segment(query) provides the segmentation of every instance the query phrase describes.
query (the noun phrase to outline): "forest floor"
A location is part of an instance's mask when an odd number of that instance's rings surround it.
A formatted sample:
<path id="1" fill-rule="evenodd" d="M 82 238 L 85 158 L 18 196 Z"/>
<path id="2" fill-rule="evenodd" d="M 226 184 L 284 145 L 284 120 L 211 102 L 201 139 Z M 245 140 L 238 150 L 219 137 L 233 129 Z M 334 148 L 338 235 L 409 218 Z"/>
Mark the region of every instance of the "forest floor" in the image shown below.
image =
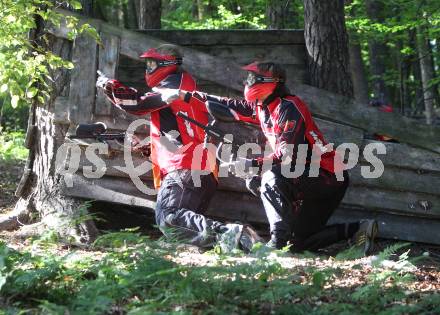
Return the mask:
<path id="1" fill-rule="evenodd" d="M 270 251 L 263 246 L 255 248 L 251 254 L 246 255 L 239 251 L 229 255 L 222 255 L 217 248 L 205 252 L 195 247 L 157 239 L 157 230 L 145 233 L 132 229 L 104 233 L 93 245 L 86 247 L 77 247 L 60 240 L 54 231 L 48 231 L 37 237 L 24 239 L 13 232 L 0 232 L 0 314 L 129 314 L 375 314 L 440 314 L 440 247 L 426 244 L 413 244 L 384 240 L 378 242 L 374 255 L 364 258 L 356 248 L 349 248 L 344 244 L 338 244 L 322 252 L 293 255 L 286 251 Z M 0 161 L 0 213 L 12 210 L 15 199 L 13 194 L 20 177 L 23 164 Z"/>

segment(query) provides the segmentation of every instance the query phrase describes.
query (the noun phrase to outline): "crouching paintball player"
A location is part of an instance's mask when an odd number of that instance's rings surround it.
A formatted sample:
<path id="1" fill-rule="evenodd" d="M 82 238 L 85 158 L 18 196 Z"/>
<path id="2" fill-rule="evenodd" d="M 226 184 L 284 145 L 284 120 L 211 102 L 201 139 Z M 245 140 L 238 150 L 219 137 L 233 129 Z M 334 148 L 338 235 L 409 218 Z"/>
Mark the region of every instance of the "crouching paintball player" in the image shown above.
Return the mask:
<path id="1" fill-rule="evenodd" d="M 203 93 L 181 91 L 174 96 L 191 103 L 193 98 L 205 102 L 218 102 L 220 106 L 227 107 L 235 117 L 255 117 L 267 139 L 274 153 L 269 157 L 245 160 L 245 165 L 262 168 L 269 158 L 269 169 L 261 174 L 260 194 L 270 227 L 271 238 L 268 245 L 279 249 L 290 243 L 292 252 L 321 249 L 338 241 L 347 239 L 360 246 L 366 255 L 372 248 L 374 239 L 378 229 L 377 221 L 371 220 L 364 220 L 360 222 L 326 225 L 329 219 L 343 198 L 349 183 L 348 173 L 344 170 L 342 161 L 333 149 L 328 147 L 321 132 L 316 125 L 306 104 L 297 96 L 291 94 L 285 85 L 286 77 L 285 72 L 280 65 L 270 62 L 256 62 L 242 68 L 248 72 L 244 93 L 245 100 L 238 100 L 209 95 Z M 301 145 L 306 148 L 305 157 L 305 169 L 300 176 L 286 176 L 282 167 L 286 167 L 285 156 L 290 151 L 291 161 L 286 163 L 288 170 L 294 170 Z M 313 159 L 317 149 L 320 159 Z M 309 173 L 312 169 L 316 173 L 310 177 Z M 235 163 L 243 163 L 242 159 Z M 338 171 L 341 176 L 337 178 Z"/>
<path id="2" fill-rule="evenodd" d="M 170 231 L 181 240 L 202 247 L 211 247 L 219 241 L 226 251 L 238 247 L 248 251 L 259 237 L 251 227 L 240 224 L 227 224 L 209 219 L 204 214 L 217 186 L 215 158 L 210 160 L 208 149 L 198 149 L 203 143 L 204 131 L 189 124 L 181 118 L 176 116 L 176 112 L 184 112 L 191 117 L 203 122 L 208 123 L 208 115 L 205 106 L 196 106 L 191 102 L 187 102 L 177 99 L 168 104 L 162 100 L 161 94 L 155 92 L 142 94 L 133 88 L 125 86 L 116 80 L 100 76 L 97 81 L 97 87 L 102 89 L 110 101 L 119 108 L 131 114 L 142 116 L 150 114 L 151 157 L 153 164 L 153 172 L 155 187 L 159 189 L 155 211 L 157 225 L 166 236 Z M 152 48 L 143 53 L 140 57 L 145 59 L 145 79 L 147 86 L 155 91 L 163 89 L 180 89 L 188 91 L 196 91 L 196 84 L 192 76 L 181 68 L 183 57 L 178 48 L 173 45 L 162 45 L 156 49 Z M 194 176 L 199 176 L 200 180 L 197 185 L 193 182 Z M 192 163 L 195 158 L 200 163 Z M 202 169 L 210 171 L 201 173 Z"/>

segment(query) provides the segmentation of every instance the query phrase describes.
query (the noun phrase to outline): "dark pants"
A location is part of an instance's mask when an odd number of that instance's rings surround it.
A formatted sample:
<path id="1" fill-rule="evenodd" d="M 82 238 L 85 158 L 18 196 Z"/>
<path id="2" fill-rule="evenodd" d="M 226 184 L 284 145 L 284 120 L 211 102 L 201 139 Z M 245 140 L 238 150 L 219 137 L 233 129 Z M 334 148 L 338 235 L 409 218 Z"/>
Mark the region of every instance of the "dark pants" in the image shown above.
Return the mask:
<path id="1" fill-rule="evenodd" d="M 270 226 L 271 238 L 277 248 L 285 246 L 288 240 L 292 242 L 291 251 L 316 250 L 348 237 L 346 224 L 338 224 L 326 226 L 328 220 L 340 203 L 348 186 L 348 173 L 344 173 L 345 181 L 337 181 L 335 175 L 322 169 L 318 177 L 308 177 L 307 167 L 303 176 L 291 179 L 283 176 L 279 166 L 274 166 L 271 171 L 265 172 L 262 177 L 261 196 Z"/>
<path id="2" fill-rule="evenodd" d="M 203 216 L 207 209 L 209 203 L 217 187 L 217 182 L 212 174 L 200 176 L 200 187 L 195 187 L 192 178 L 191 170 L 177 170 L 166 175 L 163 179 L 158 194 L 155 212 L 156 216 L 156 222 L 161 230 L 166 236 L 173 237 L 191 244 L 203 247 L 210 247 L 214 245 L 217 239 L 216 236 L 220 233 L 224 231 L 224 224 L 210 219 Z"/>

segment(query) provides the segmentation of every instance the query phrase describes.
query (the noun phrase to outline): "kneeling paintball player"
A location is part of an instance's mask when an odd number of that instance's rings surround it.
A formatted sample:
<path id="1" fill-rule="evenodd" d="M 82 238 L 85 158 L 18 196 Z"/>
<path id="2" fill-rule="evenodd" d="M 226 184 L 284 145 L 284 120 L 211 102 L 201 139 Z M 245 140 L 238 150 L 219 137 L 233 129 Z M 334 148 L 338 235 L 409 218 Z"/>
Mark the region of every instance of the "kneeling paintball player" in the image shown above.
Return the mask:
<path id="1" fill-rule="evenodd" d="M 182 240 L 201 247 L 211 247 L 219 241 L 229 250 L 238 246 L 247 251 L 259 237 L 251 227 L 240 224 L 225 224 L 208 218 L 203 215 L 217 187 L 217 181 L 215 174 L 216 163 L 210 163 L 208 149 L 197 150 L 198 146 L 203 145 L 204 133 L 198 128 L 189 124 L 181 118 L 176 116 L 176 112 L 183 111 L 193 118 L 208 123 L 208 114 L 204 106 L 198 106 L 176 99 L 168 104 L 162 100 L 161 96 L 158 92 L 142 94 L 133 88 L 128 87 L 115 80 L 100 76 L 97 82 L 97 87 L 102 88 L 111 102 L 119 108 L 131 114 L 142 116 L 150 113 L 151 117 L 150 133 L 152 142 L 151 153 L 155 186 L 159 188 L 155 210 L 156 222 L 166 236 L 171 230 Z M 145 70 L 145 80 L 148 88 L 165 89 L 181 89 L 189 91 L 196 91 L 196 84 L 191 75 L 181 69 L 183 56 L 175 45 L 162 45 L 156 49 L 152 48 L 143 53 L 140 57 L 146 59 Z M 194 174 L 202 170 L 212 170 L 201 175 L 199 185 L 195 185 L 193 180 Z M 201 163 L 193 163 L 193 159 L 199 159 Z"/>
<path id="2" fill-rule="evenodd" d="M 269 169 L 261 175 L 261 183 L 260 194 L 269 223 L 271 239 L 267 245 L 280 249 L 290 243 L 292 252 L 321 249 L 338 241 L 347 239 L 361 247 L 366 255 L 373 248 L 373 242 L 379 228 L 375 220 L 365 220 L 357 222 L 338 224 L 327 226 L 327 222 L 343 198 L 349 183 L 349 178 L 341 159 L 332 148 L 327 148 L 323 135 L 316 125 L 306 104 L 297 96 L 291 94 L 285 85 L 286 77 L 285 72 L 280 65 L 270 62 L 255 62 L 242 68 L 248 72 L 244 93 L 245 100 L 238 100 L 209 95 L 204 93 L 180 91 L 174 95 L 189 102 L 195 98 L 201 101 L 217 102 L 229 108 L 235 117 L 255 117 L 273 150 Z M 283 157 L 287 152 L 288 147 L 293 147 L 292 160 L 287 168 L 294 170 L 298 149 L 302 145 L 307 148 L 305 169 L 302 175 L 292 178 L 283 175 Z M 261 168 L 267 158 L 245 160 L 246 165 Z M 321 150 L 318 161 L 311 159 L 314 150 Z M 315 177 L 309 176 L 309 172 L 314 165 L 317 170 Z M 338 172 L 342 175 L 339 181 L 336 175 Z"/>

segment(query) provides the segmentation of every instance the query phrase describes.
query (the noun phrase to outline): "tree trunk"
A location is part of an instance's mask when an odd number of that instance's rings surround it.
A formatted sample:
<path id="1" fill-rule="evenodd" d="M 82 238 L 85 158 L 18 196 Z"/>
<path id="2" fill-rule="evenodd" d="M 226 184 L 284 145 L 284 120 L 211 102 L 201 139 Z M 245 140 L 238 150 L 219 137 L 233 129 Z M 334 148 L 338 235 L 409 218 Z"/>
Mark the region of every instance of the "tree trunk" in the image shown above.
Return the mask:
<path id="1" fill-rule="evenodd" d="M 380 41 L 372 39 L 369 43 L 370 67 L 370 72 L 373 77 L 372 84 L 372 90 L 375 98 L 381 102 L 385 104 L 389 104 L 390 100 L 389 92 L 385 84 L 383 77 L 385 73 L 385 59 L 388 55 L 387 54 L 387 48 L 385 44 Z M 383 13 L 384 7 L 383 3 L 379 0 L 366 0 L 367 13 L 370 19 L 375 23 L 380 23 L 384 21 L 381 15 Z"/>
<path id="2" fill-rule="evenodd" d="M 84 14 L 82 15 L 93 17 L 93 11 L 94 5 L 93 0 L 81 0 L 82 10 L 81 9 L 81 14 Z"/>
<path id="3" fill-rule="evenodd" d="M 204 7 L 203 0 L 197 0 L 197 17 L 199 21 L 202 21 L 204 17 Z"/>
<path id="4" fill-rule="evenodd" d="M 267 2 L 266 14 L 267 20 L 267 29 L 282 29 L 286 28 L 286 15 L 288 11 L 288 8 L 290 0 L 271 0 Z"/>
<path id="5" fill-rule="evenodd" d="M 409 33 L 410 47 L 416 52 L 410 56 L 411 64 L 411 69 L 413 77 L 415 89 L 415 96 L 412 105 L 414 113 L 423 112 L 423 106 L 424 108 L 423 99 L 423 89 L 421 81 L 421 73 L 420 64 L 418 56 L 417 39 L 417 35 L 415 30 L 411 30 Z"/>
<path id="6" fill-rule="evenodd" d="M 139 29 L 161 29 L 161 0 L 137 0 L 138 23 Z"/>
<path id="7" fill-rule="evenodd" d="M 350 68 L 353 85 L 354 98 L 361 103 L 368 104 L 369 100 L 368 80 L 367 79 L 363 61 L 361 53 L 361 47 L 359 43 L 349 44 Z"/>
<path id="8" fill-rule="evenodd" d="M 51 75 L 55 79 L 51 98 L 41 105 L 35 101 L 31 106 L 25 145 L 29 150 L 29 156 L 20 182 L 17 188 L 16 194 L 19 199 L 12 213 L 0 218 L 0 229 L 14 229 L 20 227 L 20 223 L 29 221 L 31 214 L 38 214 L 41 219 L 40 228 L 43 224 L 47 227 L 55 229 L 61 236 L 73 238 L 80 243 L 89 242 L 95 239 L 97 235 L 97 230 L 93 222 L 83 218 L 87 213 L 87 209 L 82 207 L 83 201 L 63 196 L 61 192 L 61 185 L 63 178 L 56 170 L 56 156 L 57 150 L 64 142 L 65 135 L 69 126 L 55 123 L 55 98 L 68 92 L 66 86 L 69 81 L 69 70 L 58 70 Z M 38 41 L 40 45 L 65 59 L 70 59 L 71 51 L 71 43 L 66 40 L 58 39 L 54 37 L 49 37 L 47 42 Z M 37 29 L 30 35 L 35 39 L 41 38 L 43 27 L 41 19 L 36 19 Z"/>
<path id="9" fill-rule="evenodd" d="M 304 0 L 305 39 L 308 56 L 308 66 L 311 84 L 316 87 L 351 97 L 353 96 L 353 87 L 350 74 L 350 63 L 348 49 L 348 38 L 345 26 L 344 7 L 344 0 L 330 0 L 326 1 L 312 0 Z"/>
<path id="10" fill-rule="evenodd" d="M 430 83 L 433 78 L 434 80 L 434 67 L 432 62 L 431 53 L 431 49 L 429 41 L 426 37 L 422 27 L 418 27 L 417 31 L 418 33 L 418 54 L 420 62 L 421 75 L 423 90 L 423 96 L 425 108 L 426 123 L 429 125 L 433 124 L 435 118 L 434 111 L 435 96 L 434 91 L 434 87 Z"/>
<path id="11" fill-rule="evenodd" d="M 131 29 L 138 29 L 138 21 L 136 9 L 135 2 L 134 0 L 128 0 L 124 5 L 124 23 L 126 28 Z"/>

